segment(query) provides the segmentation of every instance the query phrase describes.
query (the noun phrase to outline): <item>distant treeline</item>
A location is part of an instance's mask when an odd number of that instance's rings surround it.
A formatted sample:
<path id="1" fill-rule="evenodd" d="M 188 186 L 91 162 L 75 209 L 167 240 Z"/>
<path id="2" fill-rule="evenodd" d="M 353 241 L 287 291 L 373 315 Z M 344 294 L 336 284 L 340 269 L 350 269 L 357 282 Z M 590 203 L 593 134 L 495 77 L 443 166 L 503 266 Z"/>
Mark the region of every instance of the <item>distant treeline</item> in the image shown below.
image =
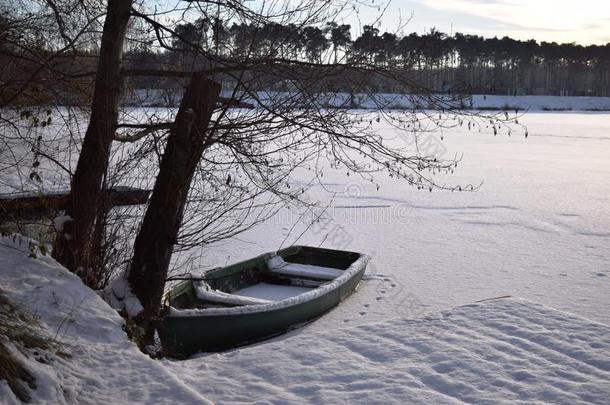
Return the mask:
<path id="1" fill-rule="evenodd" d="M 376 66 L 402 74 L 418 85 L 417 91 L 456 94 L 610 96 L 610 44 L 587 46 L 516 40 L 506 37 L 499 39 L 458 33 L 450 36 L 434 29 L 423 35 L 415 33 L 403 36 L 387 32 L 382 33 L 373 26 L 365 25 L 359 37 L 352 38 L 350 25 L 329 23 L 322 27 L 287 25 L 273 23 L 260 26 L 224 22 L 217 19 L 200 19 L 193 22 L 178 24 L 171 35 L 161 43 L 155 35 L 137 32 L 124 54 L 124 68 L 134 70 L 190 71 L 214 66 L 211 60 L 244 61 L 244 75 L 248 75 L 248 62 L 270 59 L 292 63 L 296 61 L 304 62 L 300 69 L 328 69 L 337 64 Z M 97 60 L 96 45 L 64 52 L 61 57 L 49 57 L 52 53 L 41 39 L 35 47 L 28 47 L 25 57 L 14 56 L 23 52 L 23 46 L 14 46 L 8 31 L 3 29 L 0 18 L 0 88 L 0 104 L 26 102 L 14 95 L 27 89 L 28 103 L 43 103 L 60 98 L 63 103 L 86 105 L 90 99 Z M 383 75 L 358 76 L 356 68 L 337 75 L 327 74 L 312 91 L 360 92 L 365 91 L 393 93 L 404 92 L 408 86 L 397 86 L 395 80 L 385 80 Z M 129 88 L 161 89 L 170 98 L 178 94 L 182 84 L 174 77 L 137 75 L 128 77 L 126 83 Z M 291 89 L 290 77 L 280 81 L 276 72 L 268 78 L 256 73 L 260 88 L 283 91 Z M 224 83 L 225 88 L 231 88 L 232 78 L 227 75 L 216 78 Z M 34 58 L 46 61 L 42 65 L 28 62 Z M 33 77 L 38 78 L 32 85 L 23 85 Z"/>
<path id="2" fill-rule="evenodd" d="M 338 63 L 345 61 L 396 67 L 412 72 L 414 77 L 424 86 L 438 92 L 467 94 L 538 95 L 610 96 L 610 43 L 602 46 L 569 44 L 516 40 L 506 37 L 500 39 L 457 33 L 451 36 L 434 29 L 422 36 L 415 33 L 403 36 L 381 31 L 367 24 L 358 38 L 351 38 L 351 27 L 346 24 L 329 23 L 323 27 L 270 24 L 260 27 L 244 24 L 225 24 L 219 20 L 200 20 L 179 25 L 175 34 L 195 44 L 214 50 L 220 57 L 254 56 L 296 59 L 313 63 Z M 131 54 L 140 62 L 152 59 L 163 59 L 165 63 L 185 64 L 191 61 L 183 43 L 175 41 L 175 50 L 155 53 L 144 47 Z M 380 83 L 377 90 L 390 92 L 394 91 Z"/>

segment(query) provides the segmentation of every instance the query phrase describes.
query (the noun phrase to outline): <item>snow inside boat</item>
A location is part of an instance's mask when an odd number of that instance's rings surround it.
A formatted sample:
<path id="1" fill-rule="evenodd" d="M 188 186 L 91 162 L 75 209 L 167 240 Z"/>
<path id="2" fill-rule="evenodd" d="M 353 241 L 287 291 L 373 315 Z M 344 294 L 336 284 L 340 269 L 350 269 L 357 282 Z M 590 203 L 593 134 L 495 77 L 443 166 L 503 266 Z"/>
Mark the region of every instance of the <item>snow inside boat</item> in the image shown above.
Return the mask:
<path id="1" fill-rule="evenodd" d="M 172 288 L 166 295 L 168 310 L 161 323 L 159 334 L 166 354 L 176 357 L 184 357 L 199 351 L 219 351 L 264 339 L 287 331 L 290 327 L 304 323 L 320 316 L 338 304 L 355 290 L 363 275 L 369 259 L 366 255 L 353 252 L 301 246 L 295 246 L 273 253 L 267 253 L 246 261 L 206 272 L 201 279 L 184 281 Z"/>

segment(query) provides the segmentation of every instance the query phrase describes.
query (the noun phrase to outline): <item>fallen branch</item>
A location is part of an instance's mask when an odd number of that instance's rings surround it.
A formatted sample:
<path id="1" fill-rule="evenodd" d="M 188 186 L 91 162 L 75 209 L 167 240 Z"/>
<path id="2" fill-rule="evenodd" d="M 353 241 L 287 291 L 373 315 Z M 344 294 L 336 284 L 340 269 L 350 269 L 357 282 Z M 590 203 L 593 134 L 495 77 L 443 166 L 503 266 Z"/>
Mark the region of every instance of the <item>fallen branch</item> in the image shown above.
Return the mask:
<path id="1" fill-rule="evenodd" d="M 0 222 L 8 218 L 16 219 L 35 218 L 40 218 L 52 215 L 61 210 L 65 210 L 69 205 L 70 199 L 70 195 L 69 191 L 37 195 L 0 195 Z M 114 189 L 105 190 L 105 205 L 110 207 L 140 205 L 145 204 L 148 200 L 150 190 L 146 190 L 128 187 L 122 187 Z"/>

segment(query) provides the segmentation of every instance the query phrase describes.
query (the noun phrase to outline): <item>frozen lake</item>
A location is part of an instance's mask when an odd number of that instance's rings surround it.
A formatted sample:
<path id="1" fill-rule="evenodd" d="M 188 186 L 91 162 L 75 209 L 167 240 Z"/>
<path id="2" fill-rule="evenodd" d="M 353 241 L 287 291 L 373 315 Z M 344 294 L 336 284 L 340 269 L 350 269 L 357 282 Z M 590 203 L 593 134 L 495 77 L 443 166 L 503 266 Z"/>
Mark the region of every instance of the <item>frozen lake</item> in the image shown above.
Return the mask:
<path id="1" fill-rule="evenodd" d="M 34 400 L 70 403 L 92 397 L 114 403 L 251 403 L 463 403 L 533 402 L 540 403 L 606 403 L 610 390 L 610 214 L 610 115 L 591 113 L 529 113 L 523 120 L 529 128 L 529 137 L 455 131 L 422 139 L 448 157 L 464 154 L 456 175 L 437 180 L 453 184 L 484 183 L 476 192 L 419 191 L 404 182 L 378 175 L 378 185 L 349 176 L 342 170 L 325 170 L 322 184 L 309 191 L 311 198 L 329 202 L 326 217 L 310 227 L 292 209 L 240 236 L 192 253 L 201 269 L 233 262 L 295 243 L 363 251 L 373 255 L 366 278 L 352 297 L 317 321 L 271 340 L 225 352 L 198 354 L 185 361 L 153 360 L 139 352 L 123 331 L 123 319 L 94 292 L 48 257 L 29 258 L 27 244 L 9 237 L 0 237 L 0 283 L 9 299 L 36 314 L 50 336 L 59 337 L 73 356 L 53 358 L 53 366 L 30 360 L 40 379 Z M 379 131 L 387 137 L 397 137 L 389 127 L 379 123 Z M 0 384 L 0 397 L 10 399 L 5 384 Z M 184 263 L 188 256 L 179 254 L 174 261 Z M 64 186 L 61 178 L 47 186 Z M 8 185 L 19 183 L 6 177 Z"/>
<path id="2" fill-rule="evenodd" d="M 360 251 L 373 255 L 366 279 L 352 298 L 308 328 L 323 330 L 348 324 L 362 324 L 389 318 L 420 318 L 426 314 L 481 300 L 507 295 L 523 298 L 610 325 L 610 216 L 610 118 L 607 113 L 531 112 L 521 120 L 529 128 L 529 138 L 513 133 L 512 137 L 460 130 L 446 131 L 442 142 L 436 134 L 427 143 L 446 147 L 445 158 L 464 155 L 455 175 L 439 180 L 455 184 L 483 184 L 476 192 L 419 191 L 405 182 L 380 175 L 376 179 L 380 186 L 349 176 L 342 170 L 327 170 L 323 177 L 325 191 L 320 187 L 309 192 L 313 197 L 331 202 L 326 218 L 310 228 L 296 243 Z M 208 248 L 204 255 L 203 268 L 234 262 L 264 252 L 278 249 L 287 236 L 283 246 L 293 244 L 306 225 L 292 225 L 300 219 L 287 210 L 278 217 L 234 239 Z M 397 136 L 382 121 L 378 130 L 386 136 Z"/>

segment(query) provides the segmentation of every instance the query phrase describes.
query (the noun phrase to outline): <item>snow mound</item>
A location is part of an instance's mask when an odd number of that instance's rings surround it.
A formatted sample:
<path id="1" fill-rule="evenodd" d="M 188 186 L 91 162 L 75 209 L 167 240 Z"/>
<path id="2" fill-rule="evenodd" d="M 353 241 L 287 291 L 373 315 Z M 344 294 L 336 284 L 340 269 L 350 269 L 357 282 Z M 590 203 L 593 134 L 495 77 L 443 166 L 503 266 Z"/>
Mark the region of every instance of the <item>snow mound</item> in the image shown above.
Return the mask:
<path id="1" fill-rule="evenodd" d="M 610 396 L 610 327 L 570 315 L 530 302 L 514 299 L 505 299 L 460 307 L 441 313 L 438 317 L 415 320 L 397 319 L 390 321 L 317 333 L 307 333 L 308 327 L 272 342 L 227 353 L 202 356 L 180 363 L 167 362 L 190 386 L 207 389 L 213 386 L 214 392 L 205 394 L 215 401 L 234 403 L 271 399 L 283 403 L 471 403 L 494 404 L 503 402 L 590 403 L 605 404 Z M 204 374 L 206 383 L 203 387 L 199 382 Z"/>
<path id="2" fill-rule="evenodd" d="M 106 302 L 110 303 L 110 306 L 119 312 L 125 310 L 130 317 L 133 318 L 139 315 L 143 311 L 143 307 L 139 300 L 131 290 L 129 285 L 127 272 L 123 271 L 120 275 L 116 277 L 103 293 L 102 295 Z"/>
<path id="3" fill-rule="evenodd" d="M 142 354 L 123 332 L 123 319 L 94 292 L 83 285 L 80 279 L 66 270 L 49 257 L 30 258 L 27 238 L 0 237 L 0 287 L 11 302 L 24 308 L 38 317 L 41 324 L 70 356 L 66 358 L 55 356 L 50 364 L 25 361 L 36 378 L 37 389 L 32 392 L 32 403 L 64 404 L 69 403 L 108 403 L 112 404 L 129 403 L 209 403 L 204 397 L 185 385 L 159 363 Z M 0 381 L 0 403 L 18 403 L 5 382 Z"/>

